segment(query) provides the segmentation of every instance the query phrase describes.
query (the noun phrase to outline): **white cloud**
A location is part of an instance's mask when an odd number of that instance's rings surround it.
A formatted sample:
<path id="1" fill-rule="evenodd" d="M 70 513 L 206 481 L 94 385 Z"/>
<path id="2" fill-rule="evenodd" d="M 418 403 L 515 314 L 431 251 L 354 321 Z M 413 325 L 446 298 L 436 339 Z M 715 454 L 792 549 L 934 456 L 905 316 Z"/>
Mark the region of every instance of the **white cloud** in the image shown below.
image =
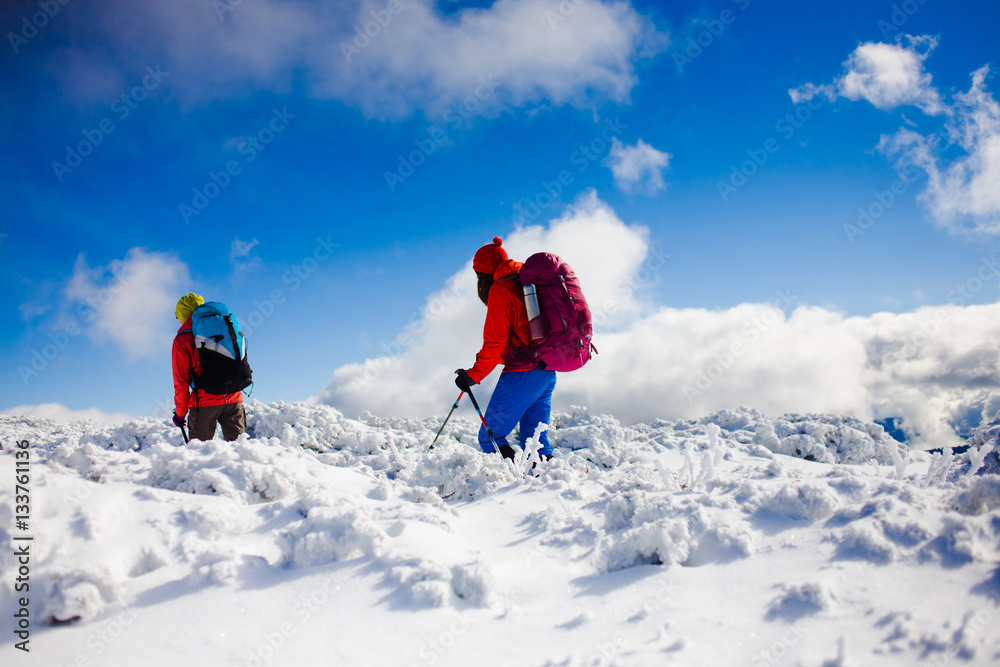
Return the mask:
<path id="1" fill-rule="evenodd" d="M 790 412 L 850 413 L 866 419 L 900 417 L 921 446 L 959 444 L 951 425 L 973 424 L 1000 411 L 1000 304 L 963 307 L 952 305 L 923 307 L 911 313 L 851 317 L 823 308 L 799 305 L 789 290 L 776 291 L 765 303 L 750 303 L 723 310 L 653 308 L 640 302 L 634 287 L 653 281 L 668 258 L 656 257 L 644 229 L 626 225 L 591 193 L 549 226 L 519 229 L 504 242 L 515 259 L 542 249 L 562 255 L 577 271 L 597 321 L 595 343 L 600 352 L 583 370 L 560 375 L 553 401 L 559 410 L 580 405 L 630 421 L 700 417 L 718 409 L 747 405 L 775 416 Z M 354 416 L 366 410 L 385 415 L 443 415 L 454 398 L 453 369 L 470 366 L 480 345 L 485 310 L 475 297 L 473 274 L 468 263 L 413 316 L 413 326 L 382 346 L 385 356 L 340 368 L 318 398 Z M 484 405 L 492 388 L 489 384 L 475 392 Z"/>
<path id="2" fill-rule="evenodd" d="M 384 341 L 378 346 L 382 355 L 360 364 L 345 365 L 335 372 L 329 385 L 319 394 L 318 399 L 336 406 L 352 416 L 367 410 L 384 414 L 432 414 L 440 410 L 441 397 L 452 392 L 455 369 L 472 367 L 481 344 L 485 308 L 476 295 L 471 259 L 478 247 L 469 248 L 466 264 L 448 280 L 444 288 L 433 294 L 410 317 L 411 324 L 391 341 Z M 585 195 L 561 218 L 545 228 L 538 226 L 520 228 L 505 238 L 503 244 L 511 258 L 523 260 L 532 253 L 543 249 L 557 254 L 570 262 L 580 279 L 597 322 L 606 324 L 604 328 L 620 325 L 639 315 L 642 310 L 635 291 L 639 283 L 635 278 L 647 253 L 647 232 L 644 228 L 630 227 L 621 222 L 610 209 L 591 192 Z"/>
<path id="3" fill-rule="evenodd" d="M 891 110 L 899 106 L 910 105 L 916 106 L 928 114 L 938 114 L 945 111 L 937 91 L 931 84 L 931 76 L 924 69 L 923 62 L 936 46 L 936 39 L 929 36 L 906 36 L 907 44 L 865 43 L 859 45 L 844 64 L 845 73 L 831 84 L 817 85 L 810 83 L 789 91 L 794 103 L 806 101 L 819 94 L 823 94 L 831 100 L 842 97 L 855 101 L 864 99 L 880 110 Z"/>
<path id="4" fill-rule="evenodd" d="M 894 134 L 881 136 L 877 148 L 895 161 L 897 168 L 908 181 L 921 171 L 928 175 L 927 187 L 918 197 L 929 209 L 934 224 L 953 233 L 984 235 L 1000 233 L 1000 106 L 985 86 L 990 67 L 985 66 L 972 73 L 972 84 L 968 92 L 955 94 L 953 104 L 946 104 L 931 83 L 931 76 L 924 69 L 923 62 L 938 43 L 931 36 L 907 37 L 908 44 L 865 43 L 858 47 L 845 64 L 846 73 L 832 84 L 820 86 L 808 84 L 788 92 L 796 104 L 821 93 L 832 99 L 841 96 L 853 100 L 866 99 L 879 109 L 890 110 L 902 105 L 915 105 L 928 115 L 945 115 L 943 133 L 924 135 L 908 127 L 902 127 Z M 941 158 L 938 149 L 946 148 L 942 144 L 960 147 L 966 154 L 949 161 Z M 916 125 L 904 117 L 905 125 Z"/>
<path id="5" fill-rule="evenodd" d="M 794 412 L 850 413 L 862 418 L 901 417 L 922 444 L 951 445 L 959 443 L 949 427 L 966 419 L 981 406 L 989 405 L 989 418 L 1000 408 L 997 360 L 1000 353 L 1000 305 L 959 308 L 955 306 L 926 307 L 911 313 L 848 318 L 824 308 L 800 306 L 788 315 L 773 304 L 745 304 L 721 311 L 665 308 L 609 339 L 602 337 L 602 356 L 587 375 L 569 376 L 561 384 L 562 400 L 631 419 L 697 417 L 722 408 L 749 405 L 772 415 Z"/>
<path id="6" fill-rule="evenodd" d="M 668 167 L 671 154 L 657 150 L 640 139 L 636 145 L 630 146 L 624 144 L 615 138 L 611 147 L 608 163 L 612 171 L 616 186 L 626 192 L 641 192 L 653 194 L 666 188 L 662 175 L 662 170 Z"/>
<path id="7" fill-rule="evenodd" d="M 189 291 L 190 279 L 187 265 L 171 253 L 148 252 L 140 248 L 131 248 L 123 260 L 115 260 L 103 267 L 90 268 L 82 254 L 78 257 L 73 274 L 65 290 L 65 297 L 70 304 L 77 304 L 75 311 L 80 315 L 88 335 L 99 341 L 109 341 L 119 346 L 128 358 L 133 359 L 159 354 L 168 348 L 177 327 L 173 315 L 178 297 Z"/>
<path id="8" fill-rule="evenodd" d="M 168 3 L 115 3 L 101 6 L 99 18 L 87 15 L 88 26 L 99 25 L 105 40 L 119 50 L 139 54 L 150 62 L 161 62 L 171 74 L 167 84 L 189 102 L 243 94 L 258 89 L 286 91 L 293 80 L 304 80 L 312 96 L 339 98 L 377 117 L 405 116 L 418 109 L 437 114 L 455 102 L 476 105 L 475 113 L 540 102 L 585 104 L 592 99 L 625 101 L 636 82 L 635 62 L 666 47 L 666 38 L 628 3 L 593 0 L 499 0 L 487 8 L 465 8 L 444 17 L 433 0 L 401 0 L 398 4 L 375 0 L 330 3 L 300 0 L 248 0 L 219 15 L 215 3 L 198 0 L 178 0 Z M 104 85 L 109 76 L 94 76 L 94 85 Z M 552 12 L 567 20 L 551 22 Z M 76 80 L 75 89 L 86 85 Z"/>
<path id="9" fill-rule="evenodd" d="M 929 208 L 937 225 L 953 232 L 980 234 L 1000 234 L 1000 105 L 984 87 L 989 68 L 983 67 L 972 74 L 972 84 L 969 92 L 956 94 L 946 131 L 951 141 L 966 152 L 966 156 L 958 157 L 949 163 L 939 158 L 936 148 L 942 142 L 937 135 L 925 136 L 905 128 L 890 136 L 883 136 L 878 146 L 884 153 L 896 159 L 899 169 L 912 165 L 924 171 L 928 177 L 928 184 L 920 198 Z"/>
<path id="10" fill-rule="evenodd" d="M 46 403 L 35 405 L 22 405 L 3 410 L 0 414 L 15 416 L 30 416 L 67 422 L 72 422 L 88 420 L 101 424 L 116 424 L 134 420 L 135 417 L 126 413 L 107 413 L 97 408 L 91 408 L 80 410 L 72 409 L 58 403 Z"/>
<path id="11" fill-rule="evenodd" d="M 627 3 L 607 3 L 596 0 L 562 3 L 551 0 L 499 0 L 488 9 L 464 10 L 445 20 L 431 2 L 411 2 L 386 32 L 349 63 L 337 42 L 329 43 L 323 60 L 331 65 L 318 90 L 339 97 L 360 97 L 361 107 L 373 115 L 403 114 L 416 107 L 438 110 L 454 102 L 477 104 L 476 95 L 484 107 L 518 106 L 543 101 L 558 103 L 586 103 L 589 98 L 625 101 L 636 82 L 633 63 L 645 53 L 664 46 L 666 40 Z M 481 78 L 498 82 L 495 94 L 481 88 Z M 546 13 L 568 14 L 566 21 L 552 25 Z"/>

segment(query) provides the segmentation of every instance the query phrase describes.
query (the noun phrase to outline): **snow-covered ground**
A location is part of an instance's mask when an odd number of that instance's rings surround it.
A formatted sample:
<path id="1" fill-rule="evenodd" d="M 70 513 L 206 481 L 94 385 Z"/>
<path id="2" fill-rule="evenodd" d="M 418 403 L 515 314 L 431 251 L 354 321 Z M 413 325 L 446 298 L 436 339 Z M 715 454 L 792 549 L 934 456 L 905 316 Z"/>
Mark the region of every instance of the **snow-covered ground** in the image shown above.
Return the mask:
<path id="1" fill-rule="evenodd" d="M 84 666 L 533 665 L 986 665 L 1000 660 L 1000 475 L 987 474 L 1000 426 L 980 429 L 967 456 L 916 454 L 886 436 L 880 427 L 847 417 L 816 415 L 771 418 L 751 410 L 722 411 L 700 420 L 629 426 L 582 409 L 554 416 L 551 437 L 557 454 L 551 462 L 510 464 L 479 453 L 467 407 L 455 414 L 434 448 L 429 447 L 442 418 L 350 420 L 326 405 L 248 403 L 249 432 L 237 441 L 182 444 L 179 430 L 151 418 L 113 426 L 0 416 L 0 526 L 4 665 Z M 27 441 L 31 457 L 28 531 L 15 524 L 16 442 Z M 30 654 L 17 651 L 14 615 L 22 595 L 30 596 Z M 13 553 L 30 535 L 30 593 L 13 593 L 20 566 Z"/>

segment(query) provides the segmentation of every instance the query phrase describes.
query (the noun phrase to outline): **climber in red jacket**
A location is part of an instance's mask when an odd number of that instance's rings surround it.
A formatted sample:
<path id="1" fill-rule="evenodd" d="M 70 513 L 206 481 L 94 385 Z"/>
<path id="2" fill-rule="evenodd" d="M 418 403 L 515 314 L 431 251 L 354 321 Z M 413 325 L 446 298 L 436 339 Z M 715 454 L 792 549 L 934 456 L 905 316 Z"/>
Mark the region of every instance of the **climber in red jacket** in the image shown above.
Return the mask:
<path id="1" fill-rule="evenodd" d="M 507 442 L 506 437 L 519 422 L 519 444 L 524 450 L 527 439 L 534 436 L 537 424 L 550 422 L 552 392 L 556 381 L 556 372 L 548 370 L 539 370 L 528 350 L 530 336 L 527 313 L 519 281 L 504 278 L 516 276 L 523 264 L 509 259 L 499 237 L 495 237 L 492 243 L 481 247 L 474 256 L 473 267 L 477 274 L 479 298 L 487 307 L 482 347 L 472 368 L 457 370 L 456 385 L 465 392 L 480 382 L 502 363 L 504 368 L 483 418 L 492 430 L 501 454 L 506 458 L 513 458 L 516 452 Z M 494 448 L 485 425 L 479 431 L 479 444 L 485 453 L 493 452 Z M 539 438 L 542 447 L 538 454 L 544 458 L 551 458 L 552 451 L 546 431 Z"/>
<path id="2" fill-rule="evenodd" d="M 200 389 L 193 389 L 193 379 L 202 373 L 192 331 L 191 313 L 205 301 L 200 295 L 188 293 L 178 301 L 174 315 L 181 324 L 173 342 L 172 353 L 172 369 L 174 384 L 175 411 L 173 417 L 174 424 L 182 428 L 188 422 L 191 439 L 208 440 L 214 438 L 217 423 L 221 426 L 223 437 L 226 441 L 233 441 L 246 430 L 246 416 L 243 404 L 244 398 L 242 391 L 226 394 L 212 394 Z"/>

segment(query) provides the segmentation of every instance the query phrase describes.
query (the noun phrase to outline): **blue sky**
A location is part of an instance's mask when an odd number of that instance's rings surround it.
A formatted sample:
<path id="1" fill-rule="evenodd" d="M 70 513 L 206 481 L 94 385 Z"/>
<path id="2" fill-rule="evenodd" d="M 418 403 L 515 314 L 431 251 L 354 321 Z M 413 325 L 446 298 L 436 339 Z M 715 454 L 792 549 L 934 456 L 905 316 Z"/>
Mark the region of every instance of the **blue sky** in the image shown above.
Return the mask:
<path id="1" fill-rule="evenodd" d="M 592 197 L 652 247 L 671 255 L 637 297 L 647 313 L 666 308 L 715 313 L 774 301 L 779 289 L 795 295 L 795 305 L 820 308 L 846 320 L 947 305 L 998 249 L 997 152 L 976 148 L 995 145 L 996 37 L 1000 8 L 995 2 L 869 2 L 772 4 L 754 1 L 677 3 L 519 0 L 496 2 L 180 2 L 152 3 L 9 2 L 0 10 L 4 155 L 0 160 L 5 205 L 1 230 L 3 382 L 0 409 L 56 403 L 73 410 L 150 415 L 170 396 L 169 351 L 174 301 L 189 290 L 226 303 L 251 327 L 256 399 L 301 400 L 321 394 L 336 369 L 378 357 L 489 238 L 559 219 L 582 197 Z M 431 358 L 445 372 L 471 364 L 482 321 L 473 313 L 461 348 Z M 1000 280 L 991 274 L 960 305 L 994 305 Z M 860 208 L 879 213 L 861 234 L 849 232 Z M 930 162 L 920 162 L 933 134 L 944 138 Z M 89 150 L 76 167 L 67 150 Z M 972 75 L 988 65 L 975 96 Z M 990 118 L 972 131 L 976 111 Z M 400 169 L 401 157 L 420 166 Z"/>

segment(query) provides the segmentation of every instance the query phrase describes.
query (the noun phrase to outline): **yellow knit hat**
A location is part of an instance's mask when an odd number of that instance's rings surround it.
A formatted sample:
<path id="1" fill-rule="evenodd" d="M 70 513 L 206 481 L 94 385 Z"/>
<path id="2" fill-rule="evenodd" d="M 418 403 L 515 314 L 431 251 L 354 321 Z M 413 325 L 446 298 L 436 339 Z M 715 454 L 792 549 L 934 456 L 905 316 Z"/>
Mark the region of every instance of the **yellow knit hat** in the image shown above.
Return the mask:
<path id="1" fill-rule="evenodd" d="M 186 321 L 197 307 L 205 303 L 204 298 L 198 294 L 188 293 L 183 296 L 178 302 L 175 311 L 175 317 L 182 323 Z"/>

